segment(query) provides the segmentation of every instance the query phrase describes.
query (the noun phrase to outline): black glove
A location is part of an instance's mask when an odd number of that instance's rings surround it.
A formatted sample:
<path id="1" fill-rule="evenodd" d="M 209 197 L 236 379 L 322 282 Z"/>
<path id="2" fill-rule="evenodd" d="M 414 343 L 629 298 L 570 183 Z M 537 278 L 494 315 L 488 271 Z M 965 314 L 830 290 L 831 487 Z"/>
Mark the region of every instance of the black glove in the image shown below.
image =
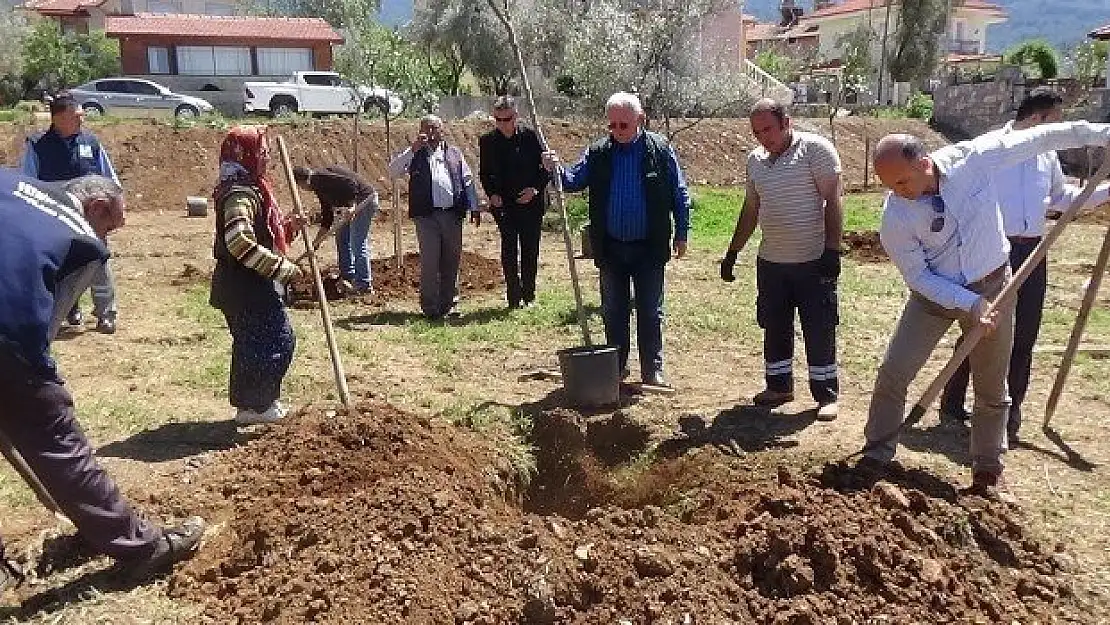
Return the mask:
<path id="1" fill-rule="evenodd" d="M 732 282 L 735 280 L 735 276 L 733 272 L 739 251 L 728 250 L 721 262 L 721 267 L 720 274 L 723 281 Z"/>
<path id="2" fill-rule="evenodd" d="M 841 266 L 840 251 L 835 249 L 826 249 L 818 261 L 818 271 L 820 276 L 824 278 L 836 279 L 840 276 Z"/>

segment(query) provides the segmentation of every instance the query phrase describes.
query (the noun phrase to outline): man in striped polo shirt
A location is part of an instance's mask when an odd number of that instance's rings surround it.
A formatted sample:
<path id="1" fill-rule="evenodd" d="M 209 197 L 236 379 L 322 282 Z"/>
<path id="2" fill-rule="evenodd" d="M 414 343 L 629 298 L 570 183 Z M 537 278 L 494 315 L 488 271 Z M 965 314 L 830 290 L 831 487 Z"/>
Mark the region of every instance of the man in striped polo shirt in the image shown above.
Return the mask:
<path id="1" fill-rule="evenodd" d="M 775 407 L 794 400 L 792 371 L 795 308 L 800 318 L 808 364 L 811 394 L 818 404 L 817 418 L 830 421 L 837 417 L 838 378 L 836 361 L 837 281 L 840 271 L 840 243 L 842 234 L 841 163 L 834 145 L 819 135 L 794 130 L 783 105 L 766 98 L 756 103 L 750 114 L 751 129 L 762 147 L 749 153 L 745 199 L 729 249 L 722 262 L 721 275 L 725 281 L 734 281 L 733 268 L 739 254 L 758 225 L 762 232 L 757 261 L 757 320 L 764 333 L 766 389 L 754 396 L 755 405 Z"/>

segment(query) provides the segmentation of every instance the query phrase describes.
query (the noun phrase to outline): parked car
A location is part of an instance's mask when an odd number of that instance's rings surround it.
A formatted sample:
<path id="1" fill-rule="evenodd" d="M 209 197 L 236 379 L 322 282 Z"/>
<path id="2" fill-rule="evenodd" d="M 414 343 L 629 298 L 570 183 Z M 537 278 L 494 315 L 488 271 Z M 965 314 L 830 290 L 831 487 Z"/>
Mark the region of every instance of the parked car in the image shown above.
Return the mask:
<path id="1" fill-rule="evenodd" d="M 257 81 L 244 83 L 244 113 L 265 112 L 278 116 L 297 112 L 347 114 L 360 110 L 366 111 L 388 107 L 390 115 L 399 115 L 405 107 L 403 101 L 392 91 L 379 87 L 355 86 L 335 72 L 303 71 L 294 73 L 289 80 L 282 82 L 271 82 Z"/>
<path id="2" fill-rule="evenodd" d="M 192 117 L 214 111 L 213 105 L 201 98 L 175 93 L 160 84 L 144 79 L 119 77 L 95 80 L 70 90 L 88 117 L 106 114 L 121 116 L 132 116 L 149 117 L 163 115 L 171 115 L 183 118 Z"/>

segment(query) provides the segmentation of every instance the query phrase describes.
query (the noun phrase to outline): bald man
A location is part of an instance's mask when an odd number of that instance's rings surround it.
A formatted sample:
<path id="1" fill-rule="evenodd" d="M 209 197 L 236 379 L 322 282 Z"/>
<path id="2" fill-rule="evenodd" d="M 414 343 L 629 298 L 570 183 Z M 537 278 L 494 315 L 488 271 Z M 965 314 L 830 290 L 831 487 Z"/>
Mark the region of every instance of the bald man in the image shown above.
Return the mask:
<path id="1" fill-rule="evenodd" d="M 883 246 L 902 275 L 911 292 L 878 372 L 865 431 L 867 445 L 861 466 L 879 470 L 895 457 L 908 387 L 951 324 L 957 321 L 966 333 L 976 324 L 986 325 L 990 331 L 976 346 L 969 357 L 975 394 L 970 447 L 973 475 L 971 493 L 996 497 L 1003 469 L 1002 455 L 1007 446 L 1006 423 L 1010 401 L 1006 381 L 1013 338 L 1014 306 L 988 313 L 989 302 L 997 297 L 1011 276 L 1009 261 L 1010 244 L 1006 237 L 991 174 L 1049 151 L 1107 144 L 1110 139 L 1110 125 L 1076 122 L 1043 124 L 1031 129 L 985 135 L 928 153 L 919 139 L 908 135 L 888 135 L 875 147 L 875 172 L 891 191 L 885 200 L 880 236 Z"/>

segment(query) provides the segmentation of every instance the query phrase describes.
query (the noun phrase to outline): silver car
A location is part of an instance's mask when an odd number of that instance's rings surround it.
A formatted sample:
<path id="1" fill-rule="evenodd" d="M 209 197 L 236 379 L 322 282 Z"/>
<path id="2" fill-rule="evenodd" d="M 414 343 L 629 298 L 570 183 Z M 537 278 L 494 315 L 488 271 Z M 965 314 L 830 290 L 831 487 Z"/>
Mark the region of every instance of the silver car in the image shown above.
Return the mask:
<path id="1" fill-rule="evenodd" d="M 211 112 L 215 109 L 209 102 L 201 98 L 174 93 L 164 86 L 148 80 L 135 78 L 106 78 L 86 83 L 68 91 L 75 97 L 87 116 L 96 116 L 106 114 L 131 117 L 149 117 L 167 115 L 185 118 Z"/>

